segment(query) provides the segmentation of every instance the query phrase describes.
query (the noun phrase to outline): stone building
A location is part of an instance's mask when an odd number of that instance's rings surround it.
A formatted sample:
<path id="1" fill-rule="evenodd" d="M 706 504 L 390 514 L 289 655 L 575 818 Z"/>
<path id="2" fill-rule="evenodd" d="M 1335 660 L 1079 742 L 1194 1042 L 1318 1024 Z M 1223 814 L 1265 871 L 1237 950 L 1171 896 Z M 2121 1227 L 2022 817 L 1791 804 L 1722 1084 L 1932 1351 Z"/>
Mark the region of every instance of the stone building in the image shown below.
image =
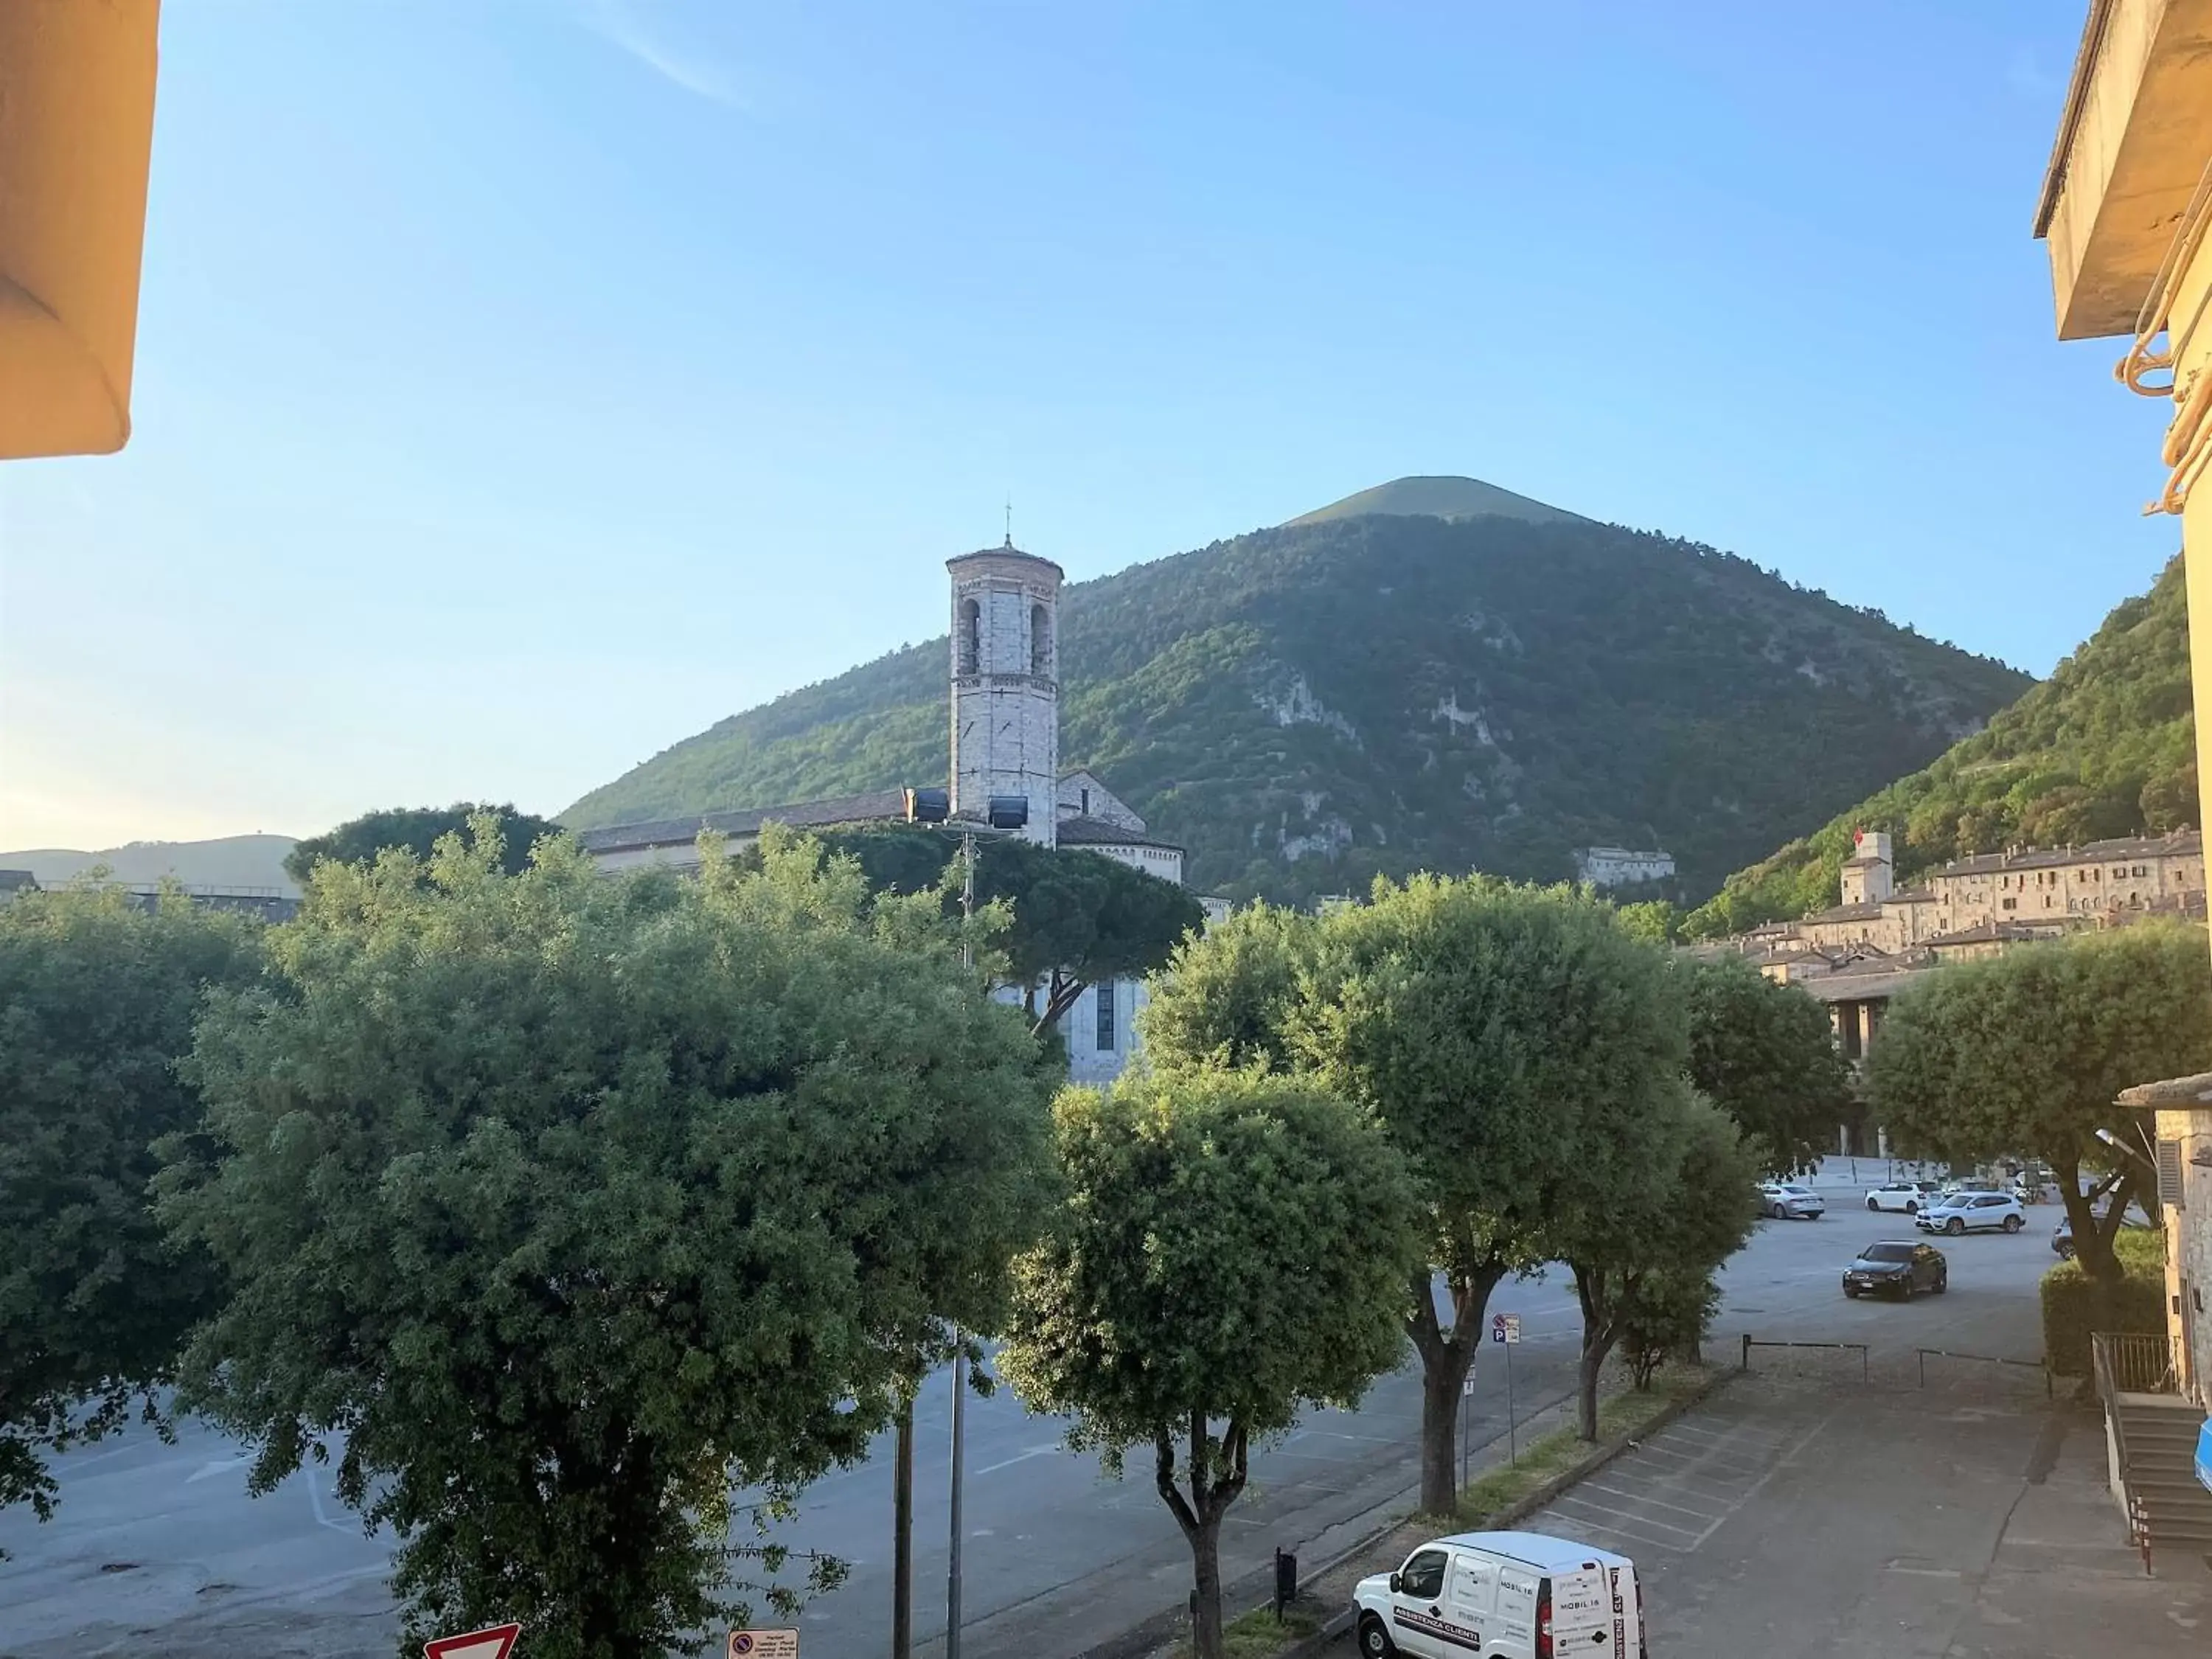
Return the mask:
<path id="1" fill-rule="evenodd" d="M 1183 883 L 1184 849 L 1150 833 L 1146 821 L 1089 769 L 1059 772 L 1057 607 L 1064 574 L 1055 562 L 1017 549 L 1007 543 L 948 561 L 951 606 L 948 694 L 949 731 L 945 829 L 984 836 L 1017 835 L 1038 844 L 1092 851 L 1179 886 Z M 911 822 L 921 790 L 903 787 L 828 799 L 614 826 L 581 832 L 578 838 L 601 869 L 612 872 L 653 865 L 696 870 L 702 831 L 719 833 L 734 848 L 751 844 L 767 822 L 822 830 Z M 1063 1017 L 1060 1026 L 1077 1080 L 1102 1082 L 1118 1073 L 1133 1049 L 1133 1016 L 1147 997 L 1142 981 L 1128 979 L 1092 986 Z M 1210 921 L 1227 914 L 1224 900 L 1200 899 Z M 992 827 L 1018 816 L 1019 825 Z"/>
<path id="2" fill-rule="evenodd" d="M 1659 849 L 1638 850 L 1605 846 L 1592 846 L 1571 849 L 1579 881 L 1601 888 L 1636 885 L 1671 878 L 1676 872 L 1673 855 Z"/>

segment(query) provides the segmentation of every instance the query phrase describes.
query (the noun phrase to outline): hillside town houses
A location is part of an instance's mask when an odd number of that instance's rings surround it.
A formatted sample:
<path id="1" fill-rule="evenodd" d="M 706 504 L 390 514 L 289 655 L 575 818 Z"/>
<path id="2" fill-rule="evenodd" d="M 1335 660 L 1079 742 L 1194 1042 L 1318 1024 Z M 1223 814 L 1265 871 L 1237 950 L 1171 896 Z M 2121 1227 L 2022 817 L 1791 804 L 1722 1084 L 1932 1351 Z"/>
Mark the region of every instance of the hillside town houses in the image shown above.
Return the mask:
<path id="1" fill-rule="evenodd" d="M 2018 944 L 2165 915 L 2202 921 L 2206 916 L 2203 842 L 2200 831 L 2184 829 L 2164 836 L 2120 838 L 2064 848 L 2019 848 L 1956 860 L 1924 873 L 1914 886 L 1900 890 L 1895 884 L 1893 836 L 1887 831 L 1859 831 L 1853 855 L 1840 869 L 1838 904 L 1796 921 L 1771 922 L 1701 948 L 1708 953 L 1739 953 L 1771 980 L 1799 985 L 1828 1008 L 1842 1052 L 1853 1062 L 1864 1058 L 1890 999 L 1917 974 L 1941 963 L 1996 955 Z"/>

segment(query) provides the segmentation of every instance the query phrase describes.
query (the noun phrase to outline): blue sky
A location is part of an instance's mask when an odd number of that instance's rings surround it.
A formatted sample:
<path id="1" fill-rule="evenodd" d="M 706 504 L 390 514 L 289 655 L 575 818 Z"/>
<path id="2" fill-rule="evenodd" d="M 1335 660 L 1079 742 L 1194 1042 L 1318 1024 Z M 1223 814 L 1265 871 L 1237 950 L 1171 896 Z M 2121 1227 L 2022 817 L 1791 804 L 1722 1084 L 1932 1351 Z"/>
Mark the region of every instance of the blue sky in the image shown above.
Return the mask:
<path id="1" fill-rule="evenodd" d="M 0 468 L 0 848 L 319 829 L 369 806 L 483 797 L 548 812 L 711 720 L 942 629 L 944 557 L 996 538 L 1009 491 L 1018 539 L 1084 578 L 1275 521 L 1395 475 L 1462 472 L 1595 516 L 1711 542 L 1927 631 L 2043 673 L 2179 545 L 2178 521 L 2145 519 L 2164 410 L 2112 381 L 2117 343 L 2056 343 L 2045 256 L 2028 232 L 2084 0 L 1980 0 L 1809 8 L 1723 0 L 1431 3 L 739 4 L 562 0 L 174 0 L 166 11 L 131 444 L 121 456 Z"/>

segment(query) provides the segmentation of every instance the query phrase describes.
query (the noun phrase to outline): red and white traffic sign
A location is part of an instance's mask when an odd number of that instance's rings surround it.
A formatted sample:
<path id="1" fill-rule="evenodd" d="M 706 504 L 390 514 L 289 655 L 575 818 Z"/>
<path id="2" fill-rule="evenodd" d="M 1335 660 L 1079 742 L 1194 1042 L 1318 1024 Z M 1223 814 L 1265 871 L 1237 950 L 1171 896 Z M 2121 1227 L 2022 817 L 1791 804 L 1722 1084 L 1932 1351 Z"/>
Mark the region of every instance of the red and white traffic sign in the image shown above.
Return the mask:
<path id="1" fill-rule="evenodd" d="M 727 1659 L 798 1659 L 799 1632 L 788 1628 L 732 1631 L 726 1649 Z"/>
<path id="2" fill-rule="evenodd" d="M 424 1644 L 425 1659 L 507 1659 L 523 1628 L 519 1623 L 508 1623 L 464 1633 L 435 1638 Z"/>

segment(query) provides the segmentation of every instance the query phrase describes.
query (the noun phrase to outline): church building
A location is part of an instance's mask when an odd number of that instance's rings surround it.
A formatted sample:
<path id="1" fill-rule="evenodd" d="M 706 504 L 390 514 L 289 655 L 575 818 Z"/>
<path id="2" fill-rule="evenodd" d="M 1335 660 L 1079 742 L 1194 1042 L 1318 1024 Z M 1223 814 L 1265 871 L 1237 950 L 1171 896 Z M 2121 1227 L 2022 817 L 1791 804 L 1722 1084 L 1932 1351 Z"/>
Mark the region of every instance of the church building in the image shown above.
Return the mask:
<path id="1" fill-rule="evenodd" d="M 734 848 L 750 843 L 766 822 L 822 830 L 939 819 L 951 830 L 973 829 L 980 836 L 1017 835 L 1045 847 L 1081 848 L 1182 886 L 1184 849 L 1148 834 L 1145 820 L 1089 770 L 1059 769 L 1058 604 L 1065 574 L 1056 562 L 1015 548 L 1009 537 L 1004 544 L 951 559 L 948 788 L 906 787 L 848 797 L 585 830 L 578 837 L 601 869 L 612 872 L 649 865 L 696 870 L 699 834 L 714 830 Z M 1076 1081 L 1104 1081 L 1119 1073 L 1132 1051 L 1133 1016 L 1146 996 L 1140 980 L 1094 984 L 1060 1022 Z M 1208 901 L 1209 916 L 1222 915 L 1226 904 Z"/>

